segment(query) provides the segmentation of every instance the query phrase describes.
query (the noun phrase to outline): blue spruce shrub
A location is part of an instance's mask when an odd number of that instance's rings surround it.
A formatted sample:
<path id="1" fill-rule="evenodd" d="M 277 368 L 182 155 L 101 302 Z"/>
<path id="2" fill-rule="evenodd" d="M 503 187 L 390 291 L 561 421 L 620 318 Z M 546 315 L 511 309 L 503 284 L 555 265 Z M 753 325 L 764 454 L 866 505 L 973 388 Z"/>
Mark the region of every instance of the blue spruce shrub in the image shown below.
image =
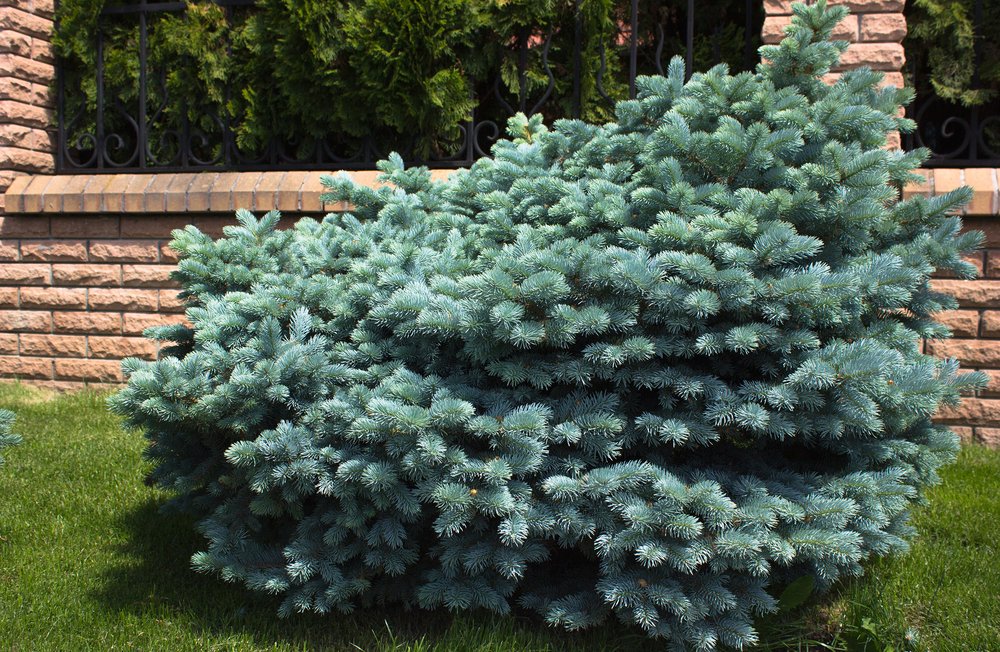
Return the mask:
<path id="1" fill-rule="evenodd" d="M 882 75 L 864 69 L 846 73 L 831 87 L 820 81 L 846 46 L 827 39 L 845 11 L 818 4 L 798 7 L 784 42 L 761 50 L 766 61 L 753 73 L 729 74 L 721 65 L 684 83 L 683 64 L 675 59 L 667 76 L 639 79 L 637 98 L 617 105 L 617 122 L 599 126 L 564 119 L 548 131 L 537 118 L 512 120 L 512 140 L 497 142 L 491 157 L 436 183 L 425 169 L 404 169 L 397 156 L 379 165 L 387 185 L 374 190 L 327 177 L 331 199 L 349 201 L 354 209 L 279 231 L 276 212 L 257 220 L 245 211 L 217 242 L 192 227 L 174 233 L 190 327 L 167 327 L 152 335 L 175 343 L 158 362 L 124 361 L 129 384 L 110 404 L 148 437 L 154 480 L 198 516 L 207 543 L 193 565 L 282 598 L 281 613 L 326 612 L 397 601 L 421 608 L 535 610 L 551 624 L 579 630 L 613 615 L 685 650 L 753 644 L 753 619 L 776 608 L 775 591 L 789 581 L 812 574 L 821 586 L 860 572 L 866 559 L 906 549 L 909 508 L 955 454 L 958 439 L 930 416 L 983 379 L 921 354 L 918 339 L 948 336 L 931 314 L 955 305 L 927 283 L 935 268 L 974 275 L 960 256 L 979 245 L 952 214 L 969 198 L 968 190 L 900 201 L 900 190 L 926 153 L 884 150 L 887 132 L 913 128 L 896 112 L 907 91 L 876 87 Z"/>
<path id="2" fill-rule="evenodd" d="M 21 437 L 12 433 L 11 429 L 15 420 L 15 414 L 8 410 L 0 409 L 0 452 L 5 448 L 21 443 Z M 4 458 L 0 454 L 0 466 L 4 465 Z"/>

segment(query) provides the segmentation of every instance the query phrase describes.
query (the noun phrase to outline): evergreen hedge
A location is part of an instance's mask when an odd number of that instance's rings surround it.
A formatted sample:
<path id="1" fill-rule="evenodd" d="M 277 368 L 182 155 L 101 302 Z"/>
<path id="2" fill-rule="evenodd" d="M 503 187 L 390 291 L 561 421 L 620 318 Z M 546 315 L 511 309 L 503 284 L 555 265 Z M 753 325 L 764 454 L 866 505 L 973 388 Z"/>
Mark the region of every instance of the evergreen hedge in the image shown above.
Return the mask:
<path id="1" fill-rule="evenodd" d="M 195 567 L 282 597 L 280 613 L 345 611 L 393 601 L 422 608 L 532 610 L 568 630 L 593 626 L 613 615 L 685 650 L 753 644 L 755 616 L 773 611 L 782 585 L 809 576 L 823 586 L 862 571 L 865 560 L 906 549 L 909 508 L 957 451 L 957 436 L 930 421 L 935 409 L 985 380 L 922 354 L 918 339 L 948 336 L 932 315 L 956 303 L 928 285 L 935 268 L 973 276 L 962 256 L 980 243 L 954 215 L 970 190 L 900 200 L 901 189 L 926 153 L 885 150 L 886 133 L 913 125 L 896 114 L 908 91 L 876 87 L 882 75 L 864 69 L 847 72 L 832 87 L 821 82 L 847 44 L 827 40 L 845 10 L 795 5 L 795 19 L 781 45 L 765 47 L 757 72 L 732 75 L 719 66 L 684 83 L 683 62 L 674 60 L 666 77 L 642 77 L 637 99 L 618 103 L 615 122 L 601 125 L 517 117 L 491 157 L 441 182 L 393 157 L 381 164 L 385 186 L 374 190 L 327 178 L 331 199 L 350 201 L 353 210 L 279 230 L 276 212 L 257 220 L 247 212 L 217 241 L 188 226 L 174 240 L 191 327 L 165 327 L 151 333 L 174 344 L 158 362 L 124 361 L 129 383 L 110 405 L 147 434 L 154 481 L 199 516 L 207 547 L 193 557 Z"/>
<path id="2" fill-rule="evenodd" d="M 622 29 L 630 23 L 631 2 L 620 0 L 256 0 L 249 7 L 224 8 L 211 0 L 190 0 L 184 12 L 157 12 L 148 16 L 150 81 L 147 89 L 151 155 L 164 156 L 172 150 L 187 116 L 194 132 L 217 134 L 221 118 L 233 124 L 241 148 L 252 154 L 273 138 L 307 148 L 315 139 L 328 139 L 340 156 L 353 153 L 361 137 L 373 136 L 378 144 L 413 145 L 415 155 L 450 155 L 473 108 L 478 120 L 506 121 L 510 114 L 497 98 L 497 92 L 514 107 L 520 102 L 517 41 L 527 35 L 536 45 L 551 33 L 548 64 L 554 76 L 551 98 L 542 108 L 548 119 L 573 115 L 574 23 L 577 10 L 581 18 L 580 109 L 587 120 L 605 121 L 614 115 L 596 86 L 599 73 L 606 95 L 617 100 L 628 96 Z M 80 134 L 93 133 L 97 100 L 96 73 L 98 24 L 103 35 L 106 133 L 132 134 L 133 128 L 121 114 L 122 109 L 134 112 L 139 100 L 138 19 L 133 15 L 99 17 L 103 10 L 137 3 L 133 0 L 59 0 L 54 43 L 61 58 L 67 88 L 65 118 L 71 143 Z M 701 0 L 698 4 L 694 58 L 696 65 L 743 62 L 744 6 L 742 0 Z M 686 0 L 642 1 L 639 6 L 640 71 L 655 71 L 652 56 L 659 36 L 653 25 L 664 28 L 663 59 L 684 51 Z M 542 46 L 527 50 L 525 82 L 528 107 L 543 96 L 550 79 L 542 60 Z M 758 34 L 763 13 L 758 9 L 752 28 Z"/>
<path id="3" fill-rule="evenodd" d="M 0 451 L 6 448 L 20 443 L 21 438 L 10 431 L 15 420 L 15 414 L 8 410 L 0 409 Z M 0 467 L 4 462 L 4 458 L 0 454 Z"/>

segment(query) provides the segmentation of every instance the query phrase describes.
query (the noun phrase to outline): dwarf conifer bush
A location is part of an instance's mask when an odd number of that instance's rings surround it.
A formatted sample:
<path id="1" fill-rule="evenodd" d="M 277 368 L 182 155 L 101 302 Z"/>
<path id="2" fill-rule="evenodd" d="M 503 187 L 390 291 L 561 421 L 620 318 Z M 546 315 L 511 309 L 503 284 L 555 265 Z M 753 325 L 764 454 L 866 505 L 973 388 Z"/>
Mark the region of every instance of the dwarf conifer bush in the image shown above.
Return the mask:
<path id="1" fill-rule="evenodd" d="M 6 448 L 17 444 L 21 441 L 20 437 L 12 433 L 11 429 L 15 420 L 15 416 L 12 411 L 0 409 L 0 453 Z M 0 454 L 0 466 L 3 466 L 4 458 Z"/>
<path id="2" fill-rule="evenodd" d="M 906 548 L 908 508 L 956 451 L 957 437 L 929 420 L 937 408 L 983 380 L 922 354 L 917 340 L 948 336 L 931 314 L 955 304 L 927 283 L 933 269 L 974 274 L 960 256 L 979 244 L 952 214 L 969 191 L 900 200 L 900 189 L 925 154 L 884 150 L 887 132 L 912 127 L 896 113 L 907 92 L 877 87 L 879 73 L 850 71 L 831 87 L 820 81 L 845 47 L 827 39 L 844 12 L 820 3 L 799 7 L 782 44 L 765 48 L 758 72 L 730 76 L 722 66 L 684 82 L 683 63 L 674 60 L 667 76 L 640 79 L 638 98 L 618 104 L 616 122 L 601 126 L 561 120 L 549 131 L 536 119 L 517 118 L 490 158 L 439 182 L 391 157 L 380 166 L 388 185 L 374 190 L 327 178 L 333 199 L 350 201 L 354 209 L 277 231 L 278 214 L 256 219 L 245 211 L 217 242 L 192 227 L 174 233 L 191 327 L 167 327 L 154 334 L 175 344 L 158 362 L 125 361 L 129 386 L 111 400 L 113 408 L 147 433 L 154 480 L 197 514 L 207 543 L 193 565 L 282 598 L 281 612 L 329 612 L 397 601 L 421 608 L 535 610 L 550 623 L 578 630 L 614 615 L 686 650 L 751 644 L 754 618 L 774 609 L 781 585 L 810 574 L 822 585 L 862 572 L 862 561 Z"/>

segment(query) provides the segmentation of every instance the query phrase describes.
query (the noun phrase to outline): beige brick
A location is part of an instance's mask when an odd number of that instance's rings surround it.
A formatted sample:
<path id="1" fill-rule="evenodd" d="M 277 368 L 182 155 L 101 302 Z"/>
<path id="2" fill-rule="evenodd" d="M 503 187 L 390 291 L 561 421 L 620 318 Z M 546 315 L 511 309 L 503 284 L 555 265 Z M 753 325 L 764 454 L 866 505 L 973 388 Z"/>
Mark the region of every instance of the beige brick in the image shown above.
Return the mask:
<path id="1" fill-rule="evenodd" d="M 1000 206 L 998 206 L 996 169 L 988 168 L 969 168 L 964 171 L 964 183 L 973 189 L 973 198 L 965 209 L 966 214 L 994 216 L 1000 211 Z"/>
<path id="2" fill-rule="evenodd" d="M 1000 426 L 1000 399 L 984 398 L 964 398 L 959 406 L 943 406 L 935 416 L 935 420 L 944 423 L 953 423 L 965 425 L 993 427 Z"/>
<path id="3" fill-rule="evenodd" d="M 9 333 L 0 333 L 0 355 L 19 355 L 19 337 L 17 334 Z"/>
<path id="4" fill-rule="evenodd" d="M 963 367 L 972 368 L 984 367 L 991 368 L 1000 367 L 1000 340 L 968 340 L 958 340 L 928 341 L 926 345 L 927 354 L 942 358 L 954 358 L 959 360 Z"/>
<path id="5" fill-rule="evenodd" d="M 9 263 L 0 266 L 0 285 L 47 285 L 51 282 L 50 266 L 47 264 L 31 263 Z"/>
<path id="6" fill-rule="evenodd" d="M 68 181 L 61 191 L 62 195 L 61 200 L 61 210 L 66 213 L 80 213 L 83 209 L 83 193 L 94 177 L 90 175 L 81 174 L 69 176 Z"/>
<path id="7" fill-rule="evenodd" d="M 43 152 L 54 151 L 53 135 L 46 130 L 21 124 L 8 123 L 0 125 L 0 146 L 7 146 Z"/>
<path id="8" fill-rule="evenodd" d="M 302 211 L 307 211 L 311 212 L 322 211 L 325 209 L 325 203 L 320 200 L 320 195 L 327 193 L 327 188 L 321 184 L 321 173 L 315 172 L 306 178 L 300 190 L 300 203 Z"/>
<path id="9" fill-rule="evenodd" d="M 9 29 L 0 29 L 0 53 L 8 53 L 30 58 L 32 50 L 32 40 L 31 36 Z"/>
<path id="10" fill-rule="evenodd" d="M 21 8 L 9 7 L 0 7 L 0 30 L 11 30 L 32 36 L 47 39 L 51 38 L 53 27 L 53 21 L 49 19 L 34 14 Z"/>
<path id="11" fill-rule="evenodd" d="M 215 182 L 219 175 L 217 172 L 202 172 L 197 174 L 187 190 L 186 199 L 187 210 L 193 212 L 209 210 L 209 194 Z"/>
<path id="12" fill-rule="evenodd" d="M 208 194 L 209 208 L 210 212 L 230 212 L 234 210 L 232 202 L 232 190 L 240 176 L 240 172 L 223 172 L 216 177 Z"/>
<path id="13" fill-rule="evenodd" d="M 21 334 L 20 339 L 20 354 L 29 356 L 52 357 L 85 357 L 87 349 L 86 337 L 80 335 Z"/>
<path id="14" fill-rule="evenodd" d="M 13 77 L 0 77 L 0 100 L 5 100 L 9 99 L 27 104 L 33 104 L 33 95 L 32 82 L 27 80 L 18 79 Z"/>
<path id="15" fill-rule="evenodd" d="M 105 174 L 93 174 L 85 189 L 81 193 L 82 212 L 91 213 L 102 211 L 103 206 L 103 193 L 114 178 L 115 175 Z"/>
<path id="16" fill-rule="evenodd" d="M 80 240 L 23 240 L 20 245 L 21 259 L 27 261 L 62 262 L 87 261 L 86 241 Z"/>
<path id="17" fill-rule="evenodd" d="M 254 190 L 253 197 L 253 211 L 269 211 L 277 208 L 277 192 L 281 185 L 284 178 L 287 173 L 283 171 L 277 171 L 273 172 L 264 172 Z"/>
<path id="18" fill-rule="evenodd" d="M 158 301 L 157 290 L 126 288 L 93 288 L 88 291 L 88 305 L 91 310 L 109 311 L 156 312 Z"/>
<path id="19" fill-rule="evenodd" d="M 114 313 L 68 312 L 58 312 L 53 312 L 54 331 L 58 333 L 111 334 L 121 334 L 122 319 L 120 314 Z"/>
<path id="20" fill-rule="evenodd" d="M 87 290 L 80 288 L 32 287 L 22 287 L 20 291 L 20 304 L 22 308 L 29 309 L 84 309 L 87 304 Z"/>
<path id="21" fill-rule="evenodd" d="M 31 379 L 45 379 L 52 378 L 53 362 L 48 359 L 14 356 L 0 356 L 0 375 L 7 377 Z"/>
<path id="22" fill-rule="evenodd" d="M 9 309 L 15 309 L 19 308 L 19 289 L 16 287 L 0 287 L 0 308 Z"/>
<path id="23" fill-rule="evenodd" d="M 46 108 L 11 100 L 0 100 L 0 122 L 18 124 L 41 129 L 45 129 L 53 123 L 52 111 Z M 52 158 L 51 154 L 47 154 L 48 158 Z M 24 147 L 25 151 L 32 149 Z M 4 55 L 0 55 L 1 60 Z"/>
<path id="24" fill-rule="evenodd" d="M 44 311 L 8 310 L 4 310 L 0 312 L 0 331 L 7 332 L 47 332 L 51 331 L 52 318 L 50 312 Z"/>
<path id="25" fill-rule="evenodd" d="M 119 212 L 124 212 L 125 208 L 124 199 L 125 193 L 133 179 L 133 175 L 121 174 L 114 174 L 104 187 L 101 193 L 101 210 L 112 213 Z"/>
<path id="26" fill-rule="evenodd" d="M 984 275 L 988 278 L 993 278 L 1000 277 L 1000 250 L 990 250 L 986 252 L 986 259 L 984 271 Z"/>
<path id="27" fill-rule="evenodd" d="M 60 286 L 101 287 L 112 287 L 121 285 L 121 269 L 120 265 L 96 264 L 54 264 L 52 268 L 53 284 Z"/>
<path id="28" fill-rule="evenodd" d="M 53 237 L 60 238 L 116 238 L 119 234 L 119 218 L 107 216 L 73 216 L 69 217 L 52 215 L 51 220 L 51 233 Z"/>
<path id="29" fill-rule="evenodd" d="M 47 63 L 53 63 L 55 60 L 55 49 L 51 42 L 43 38 L 32 38 L 32 47 L 31 58 L 37 61 L 41 61 Z"/>
<path id="30" fill-rule="evenodd" d="M 869 13 L 860 16 L 860 40 L 868 42 L 901 42 L 906 35 L 907 31 L 906 21 L 903 13 Z"/>
<path id="31" fill-rule="evenodd" d="M 965 444 L 971 443 L 974 439 L 974 428 L 963 426 L 953 426 L 949 429 L 954 432 L 959 438 L 962 443 Z"/>
<path id="32" fill-rule="evenodd" d="M 91 240 L 89 250 L 91 260 L 97 262 L 129 262 L 133 263 L 150 262 L 157 262 L 159 255 L 156 242 L 144 240 Z"/>
<path id="33" fill-rule="evenodd" d="M 57 175 L 52 177 L 43 194 L 42 201 L 42 212 L 63 212 L 63 198 L 67 187 L 71 182 L 73 178 L 63 175 Z"/>
<path id="34" fill-rule="evenodd" d="M 10 215 L 6 216 L 0 216 L 0 237 L 9 238 L 30 238 L 47 237 L 49 234 L 50 222 L 48 216 L 25 216 Z"/>
<path id="35" fill-rule="evenodd" d="M 951 329 L 955 337 L 977 337 L 978 333 L 980 316 L 979 312 L 974 310 L 958 310 L 954 311 L 943 311 L 935 315 L 935 320 L 945 325 Z"/>
<path id="36" fill-rule="evenodd" d="M 89 349 L 89 355 L 93 358 L 112 359 L 119 360 L 124 358 L 133 357 L 148 359 L 155 359 L 158 348 L 158 342 L 141 337 L 112 337 L 91 336 L 87 338 Z"/>
<path id="37" fill-rule="evenodd" d="M 179 298 L 176 290 L 159 290 L 159 309 L 163 312 L 170 312 L 174 313 L 183 312 L 187 306 L 185 302 Z"/>
<path id="38" fill-rule="evenodd" d="M 179 287 L 178 283 L 172 279 L 170 275 L 176 268 L 172 265 L 124 265 L 122 269 L 123 284 L 127 287 L 144 287 L 167 288 Z"/>
<path id="39" fill-rule="evenodd" d="M 1000 338 L 1000 311 L 992 310 L 983 311 L 982 320 L 982 337 Z"/>
<path id="40" fill-rule="evenodd" d="M 152 184 L 157 175 L 141 174 L 132 175 L 128 184 L 122 193 L 123 205 L 123 211 L 130 213 L 139 213 L 144 211 L 146 189 Z"/>
<path id="41" fill-rule="evenodd" d="M 198 173 L 180 173 L 172 175 L 171 183 L 164 192 L 164 197 L 165 211 L 170 212 L 183 212 L 187 210 L 187 196 L 188 190 L 198 175 Z"/>
<path id="42" fill-rule="evenodd" d="M 41 212 L 42 206 L 43 193 L 46 186 L 52 181 L 53 177 L 45 175 L 31 175 L 27 185 L 20 191 L 21 205 L 21 210 L 26 213 L 34 213 Z M 9 189 L 7 195 L 8 196 L 12 195 L 13 189 Z M 0 156 L 0 163 L 2 163 L 2 156 Z"/>
<path id="43" fill-rule="evenodd" d="M 187 320 L 183 315 L 158 313 L 125 313 L 123 316 L 123 333 L 126 335 L 142 335 L 147 328 L 177 324 L 188 324 Z"/>
<path id="44" fill-rule="evenodd" d="M 987 370 L 980 370 L 988 376 L 989 380 L 986 388 L 980 392 L 980 395 L 984 397 L 1000 397 L 1000 370 Z"/>
<path id="45" fill-rule="evenodd" d="M 0 54 L 0 70 L 16 70 L 19 78 L 26 81 L 46 85 L 52 83 L 55 77 L 55 67 L 51 64 L 33 60 L 29 58 L 13 54 Z"/>
<path id="46" fill-rule="evenodd" d="M 54 171 L 54 157 L 50 154 L 21 148 L 0 146 L 0 169 L 20 170 L 29 172 L 50 173 Z M 0 121 L 5 118 L 0 114 Z M 25 212 L 29 212 L 25 207 Z"/>
<path id="47" fill-rule="evenodd" d="M 21 244 L 16 240 L 0 240 L 0 261 L 7 262 L 20 260 L 19 245 Z"/>
<path id="48" fill-rule="evenodd" d="M 958 301 L 960 306 L 964 308 L 981 307 L 989 308 L 994 307 L 1000 307 L 1000 281 L 986 280 L 931 280 L 932 290 L 953 295 Z"/>
<path id="49" fill-rule="evenodd" d="M 292 212 L 301 210 L 299 196 L 299 192 L 302 186 L 309 177 L 319 173 L 304 171 L 289 171 L 282 180 L 281 184 L 277 192 L 277 199 L 278 207 L 281 211 Z"/>
<path id="50" fill-rule="evenodd" d="M 61 379 L 106 382 L 121 382 L 123 378 L 120 363 L 112 360 L 76 359 L 58 359 L 54 361 L 55 377 Z"/>
<path id="51" fill-rule="evenodd" d="M 144 192 L 144 206 L 143 210 L 147 213 L 161 213 L 166 210 L 165 203 L 165 194 L 167 189 L 174 179 L 174 174 L 155 174 L 153 179 Z"/>
<path id="52" fill-rule="evenodd" d="M 262 176 L 262 172 L 242 172 L 238 176 L 232 189 L 232 205 L 234 209 L 242 208 L 252 210 L 253 204 L 253 193 Z"/>
<path id="53" fill-rule="evenodd" d="M 977 442 L 993 448 L 1000 448 L 1000 428 L 979 427 L 975 429 L 975 439 Z"/>
<path id="54" fill-rule="evenodd" d="M 5 192 L 6 207 L 7 213 L 18 213 L 23 212 L 23 194 L 33 180 L 33 176 L 29 174 L 18 173 L 18 172 L 5 170 L 3 174 L 19 175 L 12 179 Z"/>
<path id="55" fill-rule="evenodd" d="M 852 43 L 843 54 L 839 64 L 835 69 L 840 70 L 856 68 L 862 66 L 867 66 L 875 70 L 890 71 L 897 71 L 901 69 L 905 61 L 903 46 L 897 43 Z"/>
<path id="56" fill-rule="evenodd" d="M 168 242 L 161 242 L 159 245 L 159 252 L 160 262 L 165 263 L 177 263 L 179 260 L 179 256 L 176 251 L 170 248 Z"/>

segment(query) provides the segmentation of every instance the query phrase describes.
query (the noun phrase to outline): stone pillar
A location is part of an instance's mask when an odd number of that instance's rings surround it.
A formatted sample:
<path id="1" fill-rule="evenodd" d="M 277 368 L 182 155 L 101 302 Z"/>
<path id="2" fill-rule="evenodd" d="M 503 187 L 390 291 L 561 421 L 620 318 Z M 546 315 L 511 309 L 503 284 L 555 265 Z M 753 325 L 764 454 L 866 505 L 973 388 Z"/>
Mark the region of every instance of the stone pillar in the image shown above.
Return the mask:
<path id="1" fill-rule="evenodd" d="M 845 4 L 852 13 L 834 30 L 834 38 L 849 41 L 850 45 L 843 55 L 839 66 L 825 78 L 830 82 L 835 81 L 843 70 L 864 66 L 883 72 L 885 76 L 884 84 L 899 87 L 904 86 L 903 69 L 905 61 L 902 41 L 906 34 L 906 21 L 903 13 L 905 0 L 830 0 L 830 4 Z M 791 0 L 764 0 L 765 20 L 762 31 L 762 40 L 768 44 L 777 43 L 782 38 L 783 30 L 791 21 Z M 888 147 L 900 147 L 899 134 L 894 131 L 889 137 Z"/>
<path id="2" fill-rule="evenodd" d="M 55 72 L 52 39 L 54 8 L 54 0 L 0 0 L 0 214 L 3 210 L 3 192 L 17 176 L 27 173 L 50 173 L 54 172 L 55 134 Z"/>
<path id="3" fill-rule="evenodd" d="M 887 85 L 903 86 L 902 68 L 905 62 L 902 41 L 906 34 L 906 22 L 903 14 L 904 0 L 831 0 L 830 5 L 844 4 L 852 13 L 835 29 L 834 38 L 850 41 L 850 46 L 843 56 L 838 71 L 863 66 L 885 72 Z M 765 20 L 762 32 L 763 41 L 769 44 L 776 43 L 781 39 L 784 27 L 791 22 L 791 0 L 764 0 Z M 831 78 L 835 79 L 838 73 L 831 73 Z"/>

